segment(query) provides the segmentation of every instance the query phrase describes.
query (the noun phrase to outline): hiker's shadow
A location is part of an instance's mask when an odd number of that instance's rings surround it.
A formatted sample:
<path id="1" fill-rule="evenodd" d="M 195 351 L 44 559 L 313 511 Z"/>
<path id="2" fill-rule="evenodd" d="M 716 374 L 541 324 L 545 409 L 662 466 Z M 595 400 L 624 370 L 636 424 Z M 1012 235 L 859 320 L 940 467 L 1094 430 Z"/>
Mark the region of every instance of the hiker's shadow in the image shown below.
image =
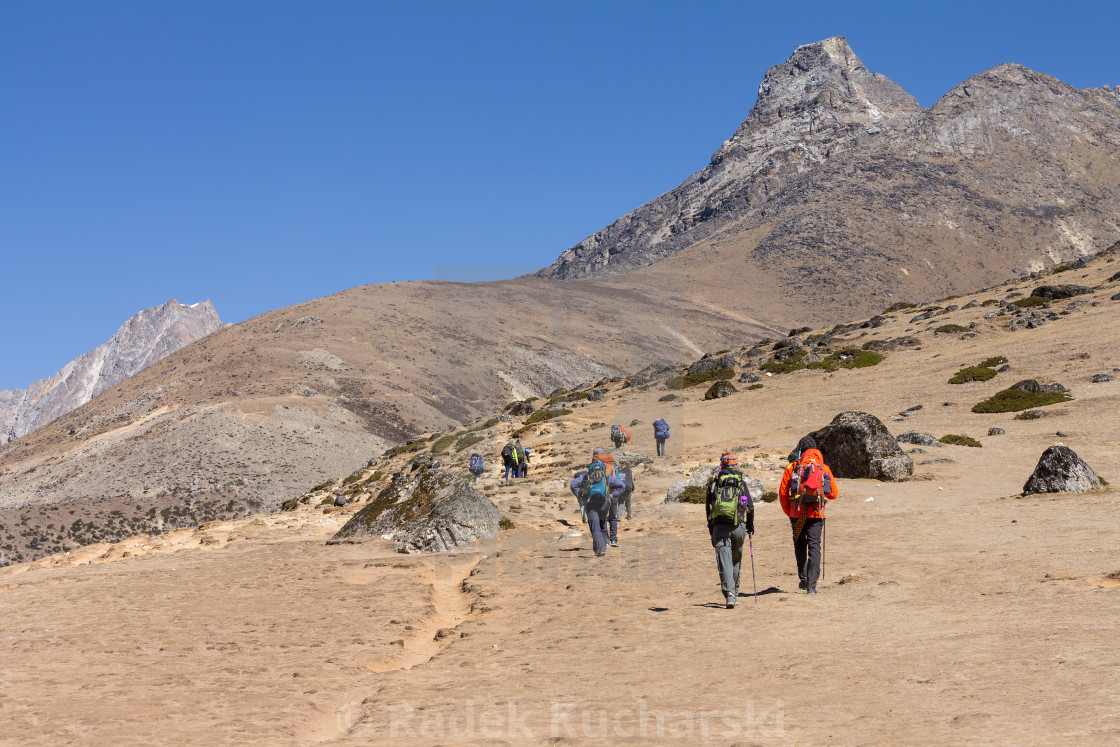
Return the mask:
<path id="1" fill-rule="evenodd" d="M 692 605 L 695 607 L 713 609 L 726 609 L 725 604 L 714 602 L 709 602 L 705 603 L 699 603 Z M 762 596 L 772 594 L 782 594 L 788 593 L 777 587 L 769 587 L 758 592 L 758 596 Z M 741 593 L 739 596 L 739 602 L 741 602 L 755 595 L 752 593 Z"/>

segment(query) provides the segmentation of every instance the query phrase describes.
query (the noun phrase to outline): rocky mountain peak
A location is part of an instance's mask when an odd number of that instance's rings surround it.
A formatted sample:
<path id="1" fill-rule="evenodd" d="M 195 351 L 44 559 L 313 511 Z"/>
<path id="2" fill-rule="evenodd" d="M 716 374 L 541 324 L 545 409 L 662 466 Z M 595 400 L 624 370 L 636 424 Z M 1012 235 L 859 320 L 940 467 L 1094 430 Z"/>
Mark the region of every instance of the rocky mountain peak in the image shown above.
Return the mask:
<path id="1" fill-rule="evenodd" d="M 0 391 L 0 444 L 13 440 L 84 404 L 102 392 L 118 384 L 164 357 L 222 327 L 222 323 L 210 300 L 188 305 L 171 299 L 161 305 L 142 310 L 125 322 L 109 341 L 70 362 L 53 376 L 33 382 L 25 389 Z"/>

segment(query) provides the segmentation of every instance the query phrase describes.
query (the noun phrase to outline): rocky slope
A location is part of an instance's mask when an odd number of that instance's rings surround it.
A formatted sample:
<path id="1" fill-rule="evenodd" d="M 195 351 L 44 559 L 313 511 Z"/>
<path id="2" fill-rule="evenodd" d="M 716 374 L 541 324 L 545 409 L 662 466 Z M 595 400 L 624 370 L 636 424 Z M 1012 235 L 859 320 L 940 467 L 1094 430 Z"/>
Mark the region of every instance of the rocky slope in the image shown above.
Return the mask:
<path id="1" fill-rule="evenodd" d="M 143 310 L 127 320 L 106 343 L 72 361 L 52 376 L 34 382 L 24 389 L 0 391 L 0 442 L 10 442 L 78 407 L 168 355 L 222 327 L 218 314 L 209 300 L 190 305 L 181 304 L 173 298 L 162 305 Z"/>
<path id="2" fill-rule="evenodd" d="M 704 250 L 692 261 L 711 261 L 742 275 L 764 278 L 776 292 L 797 295 L 827 285 L 804 313 L 816 320 L 870 311 L 888 297 L 923 298 L 967 291 L 1008 278 L 1014 270 L 1026 272 L 1085 255 L 1120 238 L 1120 195 L 1114 177 L 1120 167 L 1120 92 L 1109 88 L 1078 90 L 1051 77 L 1013 64 L 1001 65 L 962 82 L 927 110 L 885 76 L 868 71 L 841 36 L 797 48 L 786 62 L 767 71 L 748 119 L 713 155 L 709 164 L 671 191 L 632 212 L 563 253 L 541 276 L 567 278 L 622 273 L 698 247 Z"/>

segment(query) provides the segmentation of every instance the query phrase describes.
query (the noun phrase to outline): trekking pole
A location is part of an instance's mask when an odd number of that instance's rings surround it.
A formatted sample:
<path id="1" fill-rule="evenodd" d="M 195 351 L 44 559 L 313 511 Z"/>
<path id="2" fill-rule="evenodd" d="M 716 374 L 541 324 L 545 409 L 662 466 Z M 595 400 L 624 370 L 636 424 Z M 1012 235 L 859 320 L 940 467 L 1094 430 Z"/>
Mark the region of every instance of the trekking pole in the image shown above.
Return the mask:
<path id="1" fill-rule="evenodd" d="M 750 552 L 752 571 L 752 584 L 754 592 L 754 606 L 757 607 L 757 586 L 755 570 L 755 566 L 753 552 L 753 542 L 749 533 L 748 535 L 748 540 Z"/>
<path id="2" fill-rule="evenodd" d="M 820 579 L 823 581 L 824 577 L 825 567 L 826 543 L 827 529 L 827 524 L 826 520 L 822 518 L 823 525 L 822 526 L 822 551 Z"/>

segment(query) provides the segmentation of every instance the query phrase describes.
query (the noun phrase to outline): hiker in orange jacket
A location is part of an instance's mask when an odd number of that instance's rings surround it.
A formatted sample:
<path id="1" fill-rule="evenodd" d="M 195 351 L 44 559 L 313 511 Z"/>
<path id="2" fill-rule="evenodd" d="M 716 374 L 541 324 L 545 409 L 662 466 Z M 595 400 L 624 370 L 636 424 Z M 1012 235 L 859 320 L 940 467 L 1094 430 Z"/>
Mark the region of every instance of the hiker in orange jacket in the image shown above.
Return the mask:
<path id="1" fill-rule="evenodd" d="M 793 532 L 794 547 L 800 581 L 799 588 L 806 590 L 808 594 L 816 594 L 822 559 L 821 541 L 824 530 L 826 501 L 837 498 L 838 488 L 830 468 L 826 465 L 813 437 L 807 435 L 798 443 L 798 457 L 784 470 L 779 489 L 779 498 L 783 510 L 790 519 Z M 810 465 L 816 465 L 816 469 L 804 469 Z"/>

